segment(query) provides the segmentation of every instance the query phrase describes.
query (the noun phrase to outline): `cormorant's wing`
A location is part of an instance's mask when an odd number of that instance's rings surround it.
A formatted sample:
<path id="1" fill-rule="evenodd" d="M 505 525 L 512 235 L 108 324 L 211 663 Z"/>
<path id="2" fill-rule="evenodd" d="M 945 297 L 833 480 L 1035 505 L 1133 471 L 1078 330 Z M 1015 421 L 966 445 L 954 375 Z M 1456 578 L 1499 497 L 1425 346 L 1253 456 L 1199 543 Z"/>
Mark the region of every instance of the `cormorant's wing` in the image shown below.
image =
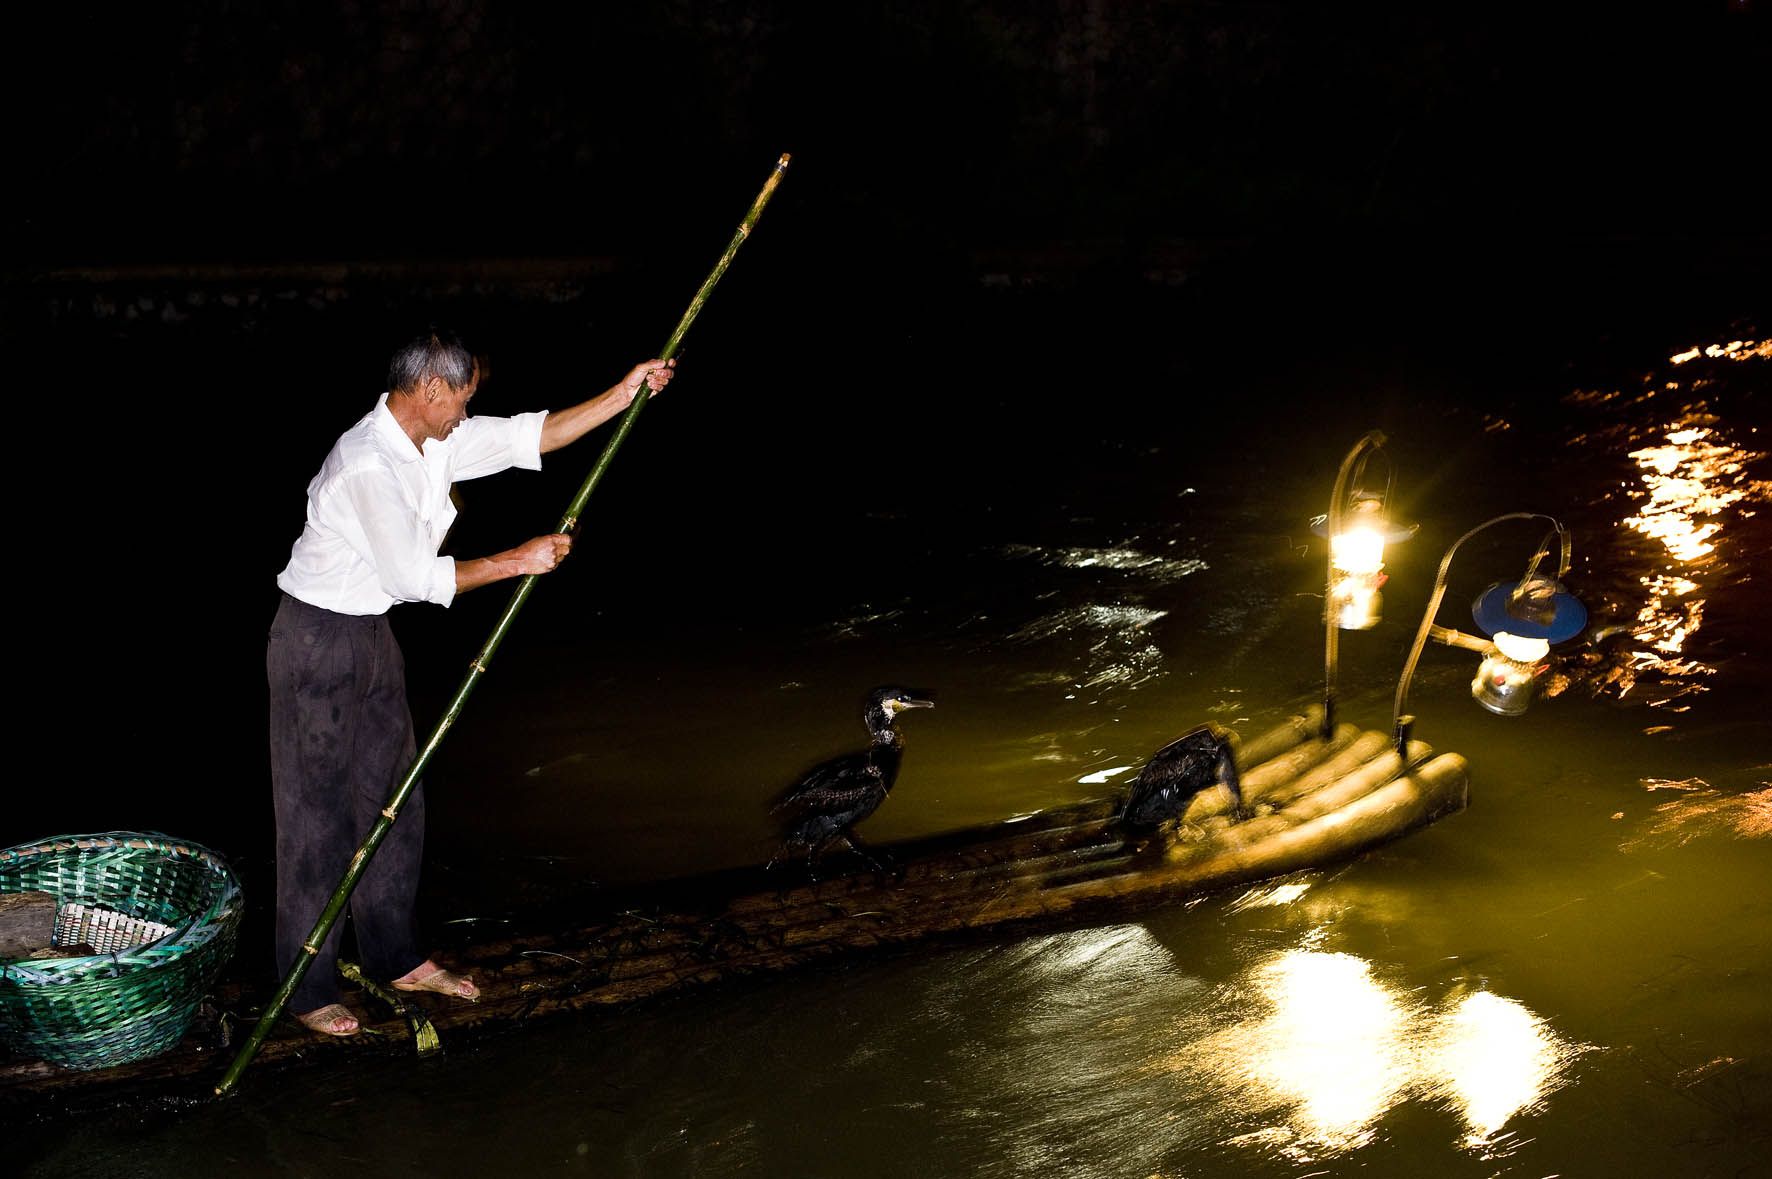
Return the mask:
<path id="1" fill-rule="evenodd" d="M 1220 747 L 1203 725 L 1172 741 L 1153 754 L 1139 773 L 1138 779 L 1148 786 L 1154 786 L 1182 778 L 1190 784 L 1197 778 L 1204 779 L 1209 767 L 1214 766 L 1220 753 Z"/>
<path id="2" fill-rule="evenodd" d="M 773 813 L 792 812 L 806 813 L 839 809 L 852 805 L 879 791 L 883 783 L 882 771 L 869 753 L 856 753 L 833 759 L 813 768 L 771 807 Z"/>
<path id="3" fill-rule="evenodd" d="M 1122 813 L 1138 822 L 1140 813 L 1152 808 L 1168 808 L 1176 802 L 1189 798 L 1216 779 L 1221 748 L 1205 726 L 1200 726 L 1165 745 L 1152 755 L 1133 780 Z"/>

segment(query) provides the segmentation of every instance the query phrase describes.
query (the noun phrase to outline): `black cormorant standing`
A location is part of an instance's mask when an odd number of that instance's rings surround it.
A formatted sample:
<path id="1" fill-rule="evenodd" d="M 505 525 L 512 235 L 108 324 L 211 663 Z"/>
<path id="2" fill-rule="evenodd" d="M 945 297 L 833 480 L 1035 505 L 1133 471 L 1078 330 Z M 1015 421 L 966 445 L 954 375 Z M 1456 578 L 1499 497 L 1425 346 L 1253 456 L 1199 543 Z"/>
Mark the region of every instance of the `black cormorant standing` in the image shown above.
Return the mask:
<path id="1" fill-rule="evenodd" d="M 772 812 L 785 816 L 784 844 L 771 864 L 785 856 L 805 854 L 809 872 L 828 845 L 841 840 L 879 869 L 879 863 L 860 847 L 850 828 L 872 814 L 886 798 L 898 774 L 902 753 L 902 739 L 893 726 L 899 711 L 934 706 L 925 694 L 897 686 L 886 686 L 874 689 L 867 698 L 863 719 L 873 739 L 868 749 L 832 759 L 811 769 L 773 805 Z"/>
<path id="2" fill-rule="evenodd" d="M 1128 827 L 1140 831 L 1153 830 L 1163 822 L 1183 816 L 1193 798 L 1202 791 L 1222 782 L 1230 791 L 1237 814 L 1244 812 L 1239 776 L 1228 735 L 1211 725 L 1201 725 L 1155 752 L 1134 780 L 1120 820 Z"/>

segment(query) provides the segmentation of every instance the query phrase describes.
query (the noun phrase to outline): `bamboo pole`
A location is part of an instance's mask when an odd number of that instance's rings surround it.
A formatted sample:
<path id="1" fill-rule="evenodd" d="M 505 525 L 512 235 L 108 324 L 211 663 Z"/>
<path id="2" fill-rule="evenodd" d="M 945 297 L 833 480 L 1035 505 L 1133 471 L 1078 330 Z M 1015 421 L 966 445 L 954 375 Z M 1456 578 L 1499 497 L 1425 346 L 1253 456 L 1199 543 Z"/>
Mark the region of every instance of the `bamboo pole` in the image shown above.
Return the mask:
<path id="1" fill-rule="evenodd" d="M 532 590 L 538 574 L 522 576 L 507 605 L 451 701 L 392 794 L 319 917 L 299 956 L 214 1091 L 217 1097 L 228 1095 L 276 1022 L 334 924 L 342 914 L 361 875 L 398 816 L 438 747 L 454 724 Z M 718 260 L 690 302 L 659 357 L 668 360 L 674 357 L 686 332 L 754 226 L 784 175 L 791 156 L 783 153 Z M 649 399 L 651 390 L 644 383 L 561 519 L 556 531 L 569 534 L 577 528 L 582 509 Z"/>

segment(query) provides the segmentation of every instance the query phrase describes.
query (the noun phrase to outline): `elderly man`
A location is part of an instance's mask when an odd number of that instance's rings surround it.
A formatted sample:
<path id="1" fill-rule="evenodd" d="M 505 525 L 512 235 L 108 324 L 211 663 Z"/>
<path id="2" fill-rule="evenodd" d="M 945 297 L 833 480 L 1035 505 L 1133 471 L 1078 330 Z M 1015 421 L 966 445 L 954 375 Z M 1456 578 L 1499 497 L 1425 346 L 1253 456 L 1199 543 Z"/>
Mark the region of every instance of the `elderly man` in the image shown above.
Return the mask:
<path id="1" fill-rule="evenodd" d="M 474 355 L 451 332 L 429 331 L 398 349 L 390 364 L 386 391 L 371 412 L 339 438 L 308 487 L 306 523 L 277 582 L 283 595 L 267 641 L 271 763 L 276 822 L 278 966 L 285 973 L 303 952 L 302 943 L 417 749 L 399 652 L 386 613 L 397 602 L 451 603 L 456 594 L 510 578 L 550 572 L 569 553 L 568 535 L 546 534 L 491 556 L 461 561 L 438 553 L 456 513 L 449 493 L 454 482 L 517 467 L 539 470 L 541 455 L 570 444 L 627 408 L 644 384 L 657 393 L 672 379 L 674 362 L 642 362 L 606 391 L 564 411 L 471 419 L 467 412 L 482 373 Z M 470 1000 L 479 994 L 473 982 L 440 967 L 418 949 L 413 915 L 423 840 L 423 791 L 416 789 L 353 893 L 350 910 L 365 972 L 403 991 L 431 991 Z M 359 1020 L 342 1004 L 335 970 L 340 930 L 334 927 L 290 1001 L 298 1019 L 316 1033 L 337 1036 L 356 1034 Z"/>

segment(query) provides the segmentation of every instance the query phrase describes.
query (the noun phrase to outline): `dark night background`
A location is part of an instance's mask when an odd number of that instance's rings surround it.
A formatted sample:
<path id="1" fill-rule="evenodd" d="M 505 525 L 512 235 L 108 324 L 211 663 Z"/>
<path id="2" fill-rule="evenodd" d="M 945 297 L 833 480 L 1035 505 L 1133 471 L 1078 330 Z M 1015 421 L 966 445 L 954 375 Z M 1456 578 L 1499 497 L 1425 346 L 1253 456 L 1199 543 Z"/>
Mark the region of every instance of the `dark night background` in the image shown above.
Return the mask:
<path id="1" fill-rule="evenodd" d="M 846 456 L 822 444 L 767 470 L 744 464 L 745 438 L 795 428 L 825 440 L 866 421 L 935 472 L 1001 455 L 976 478 L 1012 488 L 1090 474 L 1050 424 L 1086 420 L 1125 356 L 1160 357 L 1164 385 L 1114 392 L 1118 415 L 1202 413 L 1186 390 L 1211 370 L 1259 364 L 1307 389 L 1321 360 L 1382 339 L 1402 381 L 1410 348 L 1468 350 L 1471 389 L 1532 355 L 1549 375 L 1574 352 L 1655 347 L 1688 319 L 1706 330 L 1765 294 L 1767 39 L 1753 5 L 1716 0 L 1644 10 L 1091 0 L 531 6 L 468 0 L 245 4 L 213 0 L 16 15 L 10 46 L 4 332 L 17 363 L 25 447 L 14 470 L 15 601 L 34 688 L 24 727 L 72 733 L 75 790 L 37 790 L 6 835 L 109 826 L 203 827 L 209 789 L 110 797 L 168 743 L 213 742 L 203 760 L 245 763 L 238 789 L 258 797 L 259 639 L 316 460 L 374 392 L 392 342 L 420 317 L 451 320 L 495 353 L 488 413 L 560 404 L 655 350 L 780 152 L 795 156 L 786 185 L 684 353 L 707 390 L 660 459 L 643 436 L 598 504 L 606 549 L 618 554 L 660 499 L 682 493 L 698 551 L 647 589 L 717 610 L 719 570 L 746 557 L 736 522 L 780 495 L 811 496 Z M 856 370 L 899 378 L 890 412 L 843 396 Z M 464 547 L 513 517 L 498 508 L 466 516 Z M 1029 339 L 1068 338 L 1064 363 L 1030 357 Z M 470 610 L 448 630 L 460 644 L 483 628 Z M 554 391 L 541 377 L 581 371 L 584 387 Z M 955 383 L 942 357 L 991 374 Z M 579 474 L 554 477 L 561 503 Z M 832 498 L 833 524 L 857 506 Z"/>
<path id="2" fill-rule="evenodd" d="M 250 897 L 237 969 L 267 984 L 273 868 L 262 645 L 310 479 L 334 438 L 374 403 L 391 350 L 427 320 L 448 322 L 493 359 L 476 413 L 563 408 L 657 351 L 780 153 L 794 158 L 780 192 L 688 338 L 678 380 L 643 420 L 593 500 L 573 559 L 542 585 L 425 784 L 431 807 L 422 918 L 542 908 L 626 852 L 631 880 L 763 859 L 763 790 L 859 733 L 836 680 L 900 658 L 934 662 L 967 783 L 949 799 L 997 817 L 1050 803 L 993 791 L 995 773 L 1073 790 L 1137 722 L 1151 735 L 1181 708 L 1263 709 L 1316 698 L 1322 567 L 1295 538 L 1327 501 L 1342 450 L 1371 427 L 1387 431 L 1424 534 L 1442 541 L 1492 511 L 1583 512 L 1577 551 L 1595 623 L 1624 621 L 1662 565 L 1602 500 L 1640 428 L 1662 437 L 1662 405 L 1569 407 L 1578 390 L 1638 390 L 1680 350 L 1772 333 L 1771 53 L 1763 0 L 1601 5 L 1070 0 L 657 0 L 559 5 L 487 0 L 170 0 L 14 7 L 6 16 L 0 334 L 8 362 L 9 766 L 0 847 L 108 829 L 162 831 L 221 850 Z M 910 973 L 767 994 L 594 1037 L 526 1040 L 507 1065 L 465 1054 L 422 1095 L 367 1071 L 359 1089 L 262 1087 L 264 1104 L 154 1133 L 145 1113 L 100 1136 L 97 1155 L 211 1170 L 350 1158 L 392 1170 L 522 1172 L 510 1157 L 602 1163 L 587 1140 L 646 1147 L 664 1169 L 721 1139 L 779 1145 L 780 1172 L 879 1174 L 876 1143 L 943 1175 L 1004 1144 L 1083 1144 L 1112 1173 L 1202 1173 L 1244 1127 L 1243 1097 L 1194 1127 L 1141 1097 L 1191 1045 L 1177 1012 L 1243 1004 L 1245 957 L 1287 945 L 1281 910 L 1226 906 L 1122 943 L 1165 963 L 1101 976 L 1065 965 L 965 969 L 947 1009 Z M 1479 709 L 1436 714 L 1429 740 L 1485 754 L 1471 815 L 1298 908 L 1421 1004 L 1481 982 L 1595 1057 L 1586 1087 L 1518 1125 L 1521 1155 L 1449 1154 L 1438 1113 L 1411 1100 L 1346 1165 L 1370 1174 L 1573 1174 L 1594 1157 L 1615 1173 L 1738 1173 L 1766 1131 L 1765 874 L 1733 840 L 1630 856 L 1613 848 L 1678 779 L 1708 771 L 1725 800 L 1763 798 L 1766 603 L 1747 553 L 1714 561 L 1692 663 L 1728 686 L 1654 740 L 1627 732 L 1654 716 L 1566 698 L 1488 743 Z M 1114 546 L 1200 556 L 1200 573 L 1098 598 L 1152 607 L 1170 664 L 1099 709 L 1063 687 L 1097 631 L 1020 636 L 1099 597 L 1011 546 Z M 508 596 L 487 591 L 444 610 L 394 610 L 420 735 L 428 732 Z M 482 556 L 552 527 L 594 457 L 586 447 L 535 475 L 472 482 L 449 549 Z M 1729 374 L 1729 444 L 1764 466 L 1771 421 L 1759 362 Z M 1439 545 L 1396 555 L 1385 641 L 1399 645 Z M 1426 658 L 1415 699 L 1463 695 L 1465 668 Z M 1239 1174 L 1301 1173 L 1291 1159 L 1264 1144 L 1235 1155 Z M 862 1131 L 824 1156 L 816 1142 L 833 1113 Z M 918 758 L 941 749 L 933 722 L 908 739 Z M 970 611 L 1002 618 L 945 646 Z M 1047 1085 L 1073 1065 L 1090 1090 Z M 842 1047 L 856 1019 L 882 1031 Z M 924 610 L 901 632 L 893 603 Z"/>
<path id="3" fill-rule="evenodd" d="M 1622 11 L 1555 4 L 1501 15 L 1476 7 L 1096 0 L 836 4 L 662 2 L 560 8 L 473 2 L 78 5 L 12 42 L 10 266 L 25 275 L 88 266 L 535 257 L 637 260 L 681 236 L 702 240 L 711 203 L 748 189 L 763 163 L 788 150 L 800 161 L 786 235 L 838 260 L 831 281 L 942 283 L 1001 254 L 1033 260 L 1066 245 L 1091 262 L 1144 272 L 1211 242 L 1310 243 L 1323 250 L 1366 235 L 1412 253 L 1416 241 L 1588 247 L 1619 240 L 1763 238 L 1766 50 L 1758 12 L 1721 0 Z"/>

